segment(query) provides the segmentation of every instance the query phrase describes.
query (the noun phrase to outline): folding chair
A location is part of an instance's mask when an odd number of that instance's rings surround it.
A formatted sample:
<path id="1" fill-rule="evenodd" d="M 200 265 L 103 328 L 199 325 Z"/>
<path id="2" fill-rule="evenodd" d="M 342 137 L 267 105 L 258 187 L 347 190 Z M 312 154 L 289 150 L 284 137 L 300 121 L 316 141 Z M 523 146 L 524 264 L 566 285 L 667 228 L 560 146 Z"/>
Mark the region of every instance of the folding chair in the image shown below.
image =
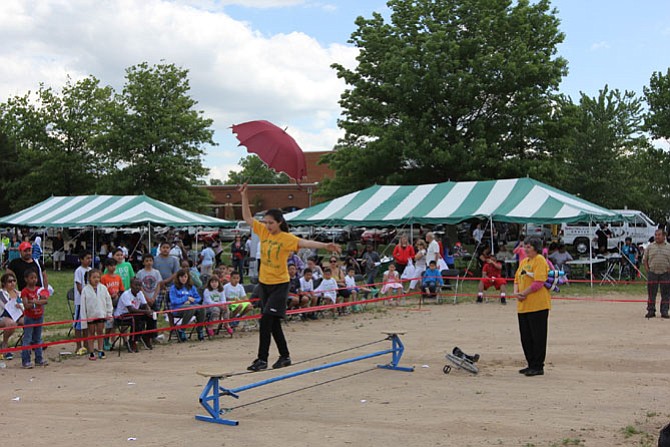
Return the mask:
<path id="1" fill-rule="evenodd" d="M 456 283 L 453 288 L 450 283 L 448 284 L 446 283 L 450 280 L 444 280 L 446 285 L 445 288 L 454 291 L 454 304 L 458 303 L 457 302 L 457 294 L 459 282 L 460 275 L 460 271 L 457 269 L 448 269 L 443 271 L 442 269 L 441 274 L 443 278 L 456 278 Z M 442 289 L 438 293 L 438 303 L 441 302 L 441 295 Z"/>
<path id="2" fill-rule="evenodd" d="M 74 288 L 70 288 L 67 292 L 66 297 L 68 299 L 66 299 L 69 311 L 73 321 L 75 318 L 74 292 Z M 72 333 L 74 329 L 74 323 L 70 325 L 70 327 L 67 335 L 68 339 Z"/>
<path id="3" fill-rule="evenodd" d="M 110 351 L 113 351 L 115 346 L 117 342 L 119 343 L 118 348 L 118 356 L 121 356 L 122 345 L 124 341 L 126 347 L 130 352 L 130 343 L 128 339 L 130 333 L 136 332 L 135 325 L 135 321 L 132 317 L 128 316 L 126 317 L 122 316 L 114 319 L 114 325 L 118 330 L 118 332 L 114 338 L 111 345 Z"/>

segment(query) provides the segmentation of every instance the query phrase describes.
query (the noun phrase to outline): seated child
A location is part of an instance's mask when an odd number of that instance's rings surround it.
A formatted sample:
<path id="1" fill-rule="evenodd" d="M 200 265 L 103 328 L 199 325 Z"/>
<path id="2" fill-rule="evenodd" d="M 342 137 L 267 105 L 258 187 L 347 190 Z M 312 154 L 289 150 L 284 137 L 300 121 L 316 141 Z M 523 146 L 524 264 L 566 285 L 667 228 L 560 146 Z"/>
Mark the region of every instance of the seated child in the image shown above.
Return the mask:
<path id="1" fill-rule="evenodd" d="M 303 272 L 303 276 L 299 279 L 300 283 L 299 291 L 300 295 L 306 299 L 308 307 L 313 307 L 317 305 L 318 300 L 318 296 L 314 293 L 314 289 L 312 277 L 312 270 L 309 268 L 305 268 Z M 317 319 L 317 315 L 313 312 L 307 313 L 307 318 L 313 319 Z"/>
<path id="2" fill-rule="evenodd" d="M 231 318 L 239 318 L 245 316 L 252 310 L 252 306 L 247 300 L 246 292 L 243 285 L 239 283 L 240 279 L 240 273 L 234 270 L 230 275 L 230 281 L 224 287 L 224 295 L 226 302 L 231 303 L 229 306 Z M 239 321 L 234 321 L 230 325 L 233 329 L 239 325 Z"/>
<path id="3" fill-rule="evenodd" d="M 323 269 L 323 273 L 324 277 L 319 285 L 314 291 L 315 295 L 331 302 L 326 304 L 336 304 L 338 299 L 337 292 L 338 286 L 336 280 L 332 276 L 332 272 L 330 268 L 327 267 Z"/>
<path id="4" fill-rule="evenodd" d="M 229 319 L 229 309 L 227 305 L 224 291 L 224 287 L 221 283 L 218 276 L 215 275 L 210 277 L 203 292 L 203 305 L 211 305 L 206 310 L 206 321 L 217 321 Z M 228 322 L 217 324 L 217 333 L 222 326 L 223 326 L 228 334 L 232 336 L 233 331 Z M 209 336 L 215 335 L 211 325 L 206 329 Z"/>
<path id="5" fill-rule="evenodd" d="M 503 277 L 502 272 L 503 263 L 490 255 L 483 255 L 482 278 L 478 286 L 478 293 L 476 301 L 478 303 L 483 303 L 483 292 L 491 287 L 494 287 L 500 291 L 500 300 L 501 304 L 506 304 L 506 279 Z"/>
<path id="6" fill-rule="evenodd" d="M 290 279 L 289 282 L 289 293 L 287 305 L 288 310 L 308 307 L 309 303 L 309 297 L 300 293 L 300 288 L 301 282 L 298 276 L 298 270 L 295 264 L 289 264 L 288 269 Z"/>
<path id="7" fill-rule="evenodd" d="M 349 267 L 347 271 L 347 275 L 345 277 L 345 283 L 347 288 L 350 292 L 352 301 L 356 301 L 359 299 L 358 294 L 360 293 L 366 296 L 371 293 L 371 290 L 368 288 L 356 286 L 355 271 L 355 267 Z"/>
<path id="8" fill-rule="evenodd" d="M 430 298 L 435 298 L 437 295 L 437 287 L 445 284 L 441 275 L 441 271 L 437 268 L 437 264 L 435 260 L 431 260 L 429 264 L 428 269 L 423 273 L 422 278 L 422 284 L 421 288 L 423 293 L 425 297 Z"/>
<path id="9" fill-rule="evenodd" d="M 396 290 L 403 291 L 403 286 L 400 280 L 400 276 L 396 270 L 396 266 L 392 263 L 388 266 L 388 270 L 383 274 L 383 283 L 381 291 L 381 295 L 385 295 L 390 291 L 396 292 Z"/>

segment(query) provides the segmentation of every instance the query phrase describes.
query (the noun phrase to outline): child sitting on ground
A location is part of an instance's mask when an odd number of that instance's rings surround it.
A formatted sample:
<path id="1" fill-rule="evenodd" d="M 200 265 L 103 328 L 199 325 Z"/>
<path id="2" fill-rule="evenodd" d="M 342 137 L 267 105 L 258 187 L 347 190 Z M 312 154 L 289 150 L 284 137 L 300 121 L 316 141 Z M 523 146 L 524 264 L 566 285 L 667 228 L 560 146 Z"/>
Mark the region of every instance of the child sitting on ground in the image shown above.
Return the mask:
<path id="1" fill-rule="evenodd" d="M 229 306 L 231 318 L 240 318 L 246 315 L 251 311 L 252 307 L 247 300 L 246 292 L 243 285 L 239 283 L 240 277 L 239 272 L 233 271 L 230 276 L 230 282 L 224 285 L 224 295 L 226 302 L 231 303 Z M 230 322 L 230 327 L 234 328 L 239 325 L 239 321 Z"/>
<path id="2" fill-rule="evenodd" d="M 435 260 L 431 260 L 428 269 L 423 273 L 422 280 L 422 284 L 421 288 L 424 296 L 428 298 L 435 298 L 437 295 L 437 287 L 444 285 L 440 270 L 437 268 L 437 264 Z"/>
<path id="3" fill-rule="evenodd" d="M 83 288 L 81 298 L 81 307 L 82 329 L 88 328 L 88 336 L 93 337 L 103 334 L 106 320 L 111 319 L 113 315 L 113 311 L 112 300 L 106 287 L 101 282 L 101 274 L 100 270 L 94 269 L 89 272 L 89 284 Z M 97 338 L 97 355 L 93 348 L 94 340 L 92 339 L 87 340 L 89 355 L 89 360 L 104 359 L 103 338 Z"/>
<path id="4" fill-rule="evenodd" d="M 217 321 L 229 319 L 229 310 L 226 302 L 226 298 L 224 292 L 224 287 L 220 282 L 218 276 L 214 275 L 208 281 L 205 289 L 203 293 L 203 304 L 212 306 L 206 309 L 207 321 Z M 222 325 L 228 334 L 232 336 L 233 331 L 228 322 L 218 324 L 217 332 Z M 209 326 L 207 330 L 209 336 L 214 335 L 214 330 Z"/>
<path id="5" fill-rule="evenodd" d="M 400 280 L 400 276 L 396 270 L 395 266 L 392 262 L 388 268 L 388 269 L 383 275 L 383 283 L 381 291 L 381 296 L 387 296 L 388 293 L 392 291 L 394 293 L 397 291 L 403 291 L 403 286 Z"/>

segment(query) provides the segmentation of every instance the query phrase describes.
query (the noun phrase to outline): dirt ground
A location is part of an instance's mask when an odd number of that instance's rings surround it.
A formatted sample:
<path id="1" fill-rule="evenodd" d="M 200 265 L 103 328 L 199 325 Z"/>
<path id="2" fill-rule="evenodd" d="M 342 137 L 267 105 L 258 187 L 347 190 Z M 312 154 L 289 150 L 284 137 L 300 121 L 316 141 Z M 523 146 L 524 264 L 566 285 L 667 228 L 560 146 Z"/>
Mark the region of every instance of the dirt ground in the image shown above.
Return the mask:
<path id="1" fill-rule="evenodd" d="M 421 312 L 401 307 L 379 306 L 377 310 L 333 320 L 288 323 L 286 330 L 294 362 L 381 339 L 383 329 L 406 330 L 404 365 L 416 365 L 415 373 L 377 370 L 232 411 L 228 416 L 241 422 L 237 428 L 196 421 L 194 415 L 203 413 L 197 399 L 207 380 L 195 374 L 200 368 L 242 372 L 254 357 L 258 332 L 244 333 L 233 339 L 220 337 L 207 341 L 165 345 L 135 354 L 110 355 L 107 360 L 92 362 L 82 357 L 53 362 L 46 368 L 22 371 L 19 360 L 10 361 L 8 368 L 0 370 L 0 431 L 5 445 L 55 446 L 90 443 L 102 446 L 317 446 L 548 446 L 581 445 L 585 446 L 656 445 L 657 432 L 670 418 L 667 401 L 670 384 L 670 351 L 668 347 L 669 320 L 645 320 L 643 303 L 555 302 L 550 317 L 550 332 L 546 376 L 526 378 L 516 372 L 524 363 L 517 330 L 515 305 L 502 306 L 492 301 L 485 304 L 434 305 Z M 379 357 L 287 380 L 241 393 L 239 402 L 229 397 L 224 406 L 238 405 L 368 369 L 389 357 Z M 457 345 L 467 352 L 481 354 L 479 376 L 459 370 L 444 375 L 445 353 Z M 281 371 L 287 372 L 308 366 L 384 349 L 390 344 L 383 343 Z M 280 374 L 272 371 L 226 379 L 225 384 L 233 387 Z M 50 348 L 48 357 L 73 347 Z"/>

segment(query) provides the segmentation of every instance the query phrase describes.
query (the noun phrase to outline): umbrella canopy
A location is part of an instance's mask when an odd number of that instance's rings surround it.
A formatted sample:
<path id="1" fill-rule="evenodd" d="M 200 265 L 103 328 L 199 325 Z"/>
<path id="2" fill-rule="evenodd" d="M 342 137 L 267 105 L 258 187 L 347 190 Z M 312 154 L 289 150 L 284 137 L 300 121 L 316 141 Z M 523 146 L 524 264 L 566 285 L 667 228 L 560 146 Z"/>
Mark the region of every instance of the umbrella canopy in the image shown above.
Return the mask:
<path id="1" fill-rule="evenodd" d="M 88 196 L 57 196 L 49 198 L 31 207 L 0 219 L 0 224 L 16 226 L 41 227 L 77 227 L 81 226 L 110 227 L 118 227 L 141 224 L 151 224 L 167 226 L 183 226 L 196 225 L 201 226 L 224 227 L 234 226 L 236 223 L 184 210 L 151 198 L 145 195 L 129 196 L 90 195 Z"/>
<path id="2" fill-rule="evenodd" d="M 231 126 L 232 130 L 236 135 L 241 145 L 246 146 L 249 152 L 257 154 L 262 161 L 269 167 L 277 172 L 283 172 L 298 182 L 307 175 L 304 153 L 293 138 L 282 129 L 268 121 L 258 120 Z"/>
<path id="3" fill-rule="evenodd" d="M 621 214 L 609 210 L 530 178 L 486 181 L 448 182 L 433 184 L 402 186 L 373 186 L 315 206 L 287 214 L 285 218 L 293 225 L 350 225 L 369 226 L 402 225 L 415 223 L 436 224 L 453 224 L 473 218 L 491 218 L 498 222 L 521 223 L 556 223 L 588 220 L 601 221 L 621 220 Z"/>

